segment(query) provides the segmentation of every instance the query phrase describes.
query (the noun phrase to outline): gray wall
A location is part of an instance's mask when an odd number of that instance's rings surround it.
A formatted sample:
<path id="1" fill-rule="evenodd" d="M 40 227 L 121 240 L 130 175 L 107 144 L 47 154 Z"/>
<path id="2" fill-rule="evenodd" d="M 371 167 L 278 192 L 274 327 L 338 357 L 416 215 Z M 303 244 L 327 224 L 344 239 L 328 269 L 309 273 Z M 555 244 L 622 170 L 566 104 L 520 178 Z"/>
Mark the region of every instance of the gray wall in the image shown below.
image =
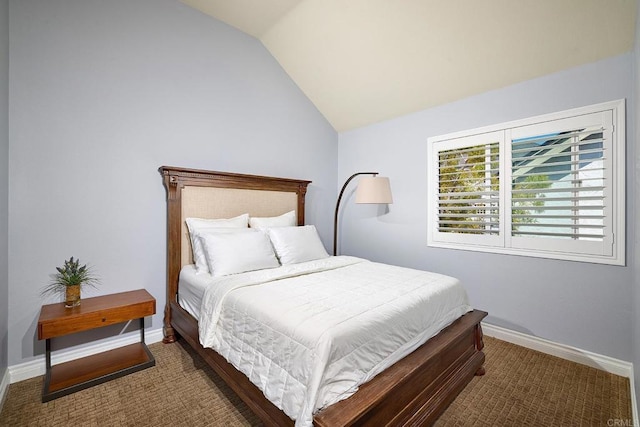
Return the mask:
<path id="1" fill-rule="evenodd" d="M 0 382 L 4 376 L 7 368 L 8 354 L 8 246 L 7 241 L 8 229 L 8 102 L 9 66 L 9 19 L 8 0 L 0 0 Z"/>
<path id="2" fill-rule="evenodd" d="M 382 207 L 354 204 L 352 196 L 345 204 L 342 217 L 342 252 L 390 263 L 436 271 L 461 278 L 468 291 L 473 306 L 489 312 L 488 323 L 629 361 L 633 361 L 633 299 L 633 268 L 635 264 L 635 244 L 633 239 L 637 215 L 632 196 L 627 203 L 628 230 L 627 267 L 621 267 L 454 250 L 428 248 L 426 244 L 427 138 L 433 136 L 627 97 L 627 127 L 633 130 L 632 69 L 632 53 L 558 73 L 349 132 L 339 135 L 339 185 L 353 172 L 373 169 L 390 177 L 394 200 L 387 213 L 381 212 Z M 628 167 L 632 171 L 637 150 L 635 136 L 629 132 L 627 136 Z M 631 180 L 628 190 L 631 195 L 635 190 Z"/>
<path id="3" fill-rule="evenodd" d="M 37 342 L 35 328 L 42 299 L 38 294 L 55 266 L 72 255 L 91 263 L 103 279 L 99 295 L 144 287 L 157 298 L 158 313 L 153 317 L 151 329 L 161 328 L 165 294 L 165 192 L 157 169 L 161 164 L 314 180 L 308 192 L 307 221 L 317 225 L 324 241 L 329 243 L 332 230 L 331 206 L 337 194 L 337 134 L 257 40 L 173 0 L 16 0 L 10 2 L 10 65 L 11 69 L 9 207 L 9 365 L 16 364 L 42 352 L 42 343 Z"/>

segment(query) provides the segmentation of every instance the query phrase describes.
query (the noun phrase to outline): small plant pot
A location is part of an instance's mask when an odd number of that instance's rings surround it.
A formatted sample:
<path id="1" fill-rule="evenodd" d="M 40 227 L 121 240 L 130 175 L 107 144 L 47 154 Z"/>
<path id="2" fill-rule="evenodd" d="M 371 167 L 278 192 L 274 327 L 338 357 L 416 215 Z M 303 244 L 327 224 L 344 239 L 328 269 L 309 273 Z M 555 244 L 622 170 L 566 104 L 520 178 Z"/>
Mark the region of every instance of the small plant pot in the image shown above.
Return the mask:
<path id="1" fill-rule="evenodd" d="M 70 308 L 74 307 L 79 306 L 81 302 L 80 293 L 80 285 L 73 285 L 69 286 L 66 286 L 65 293 L 65 307 Z"/>

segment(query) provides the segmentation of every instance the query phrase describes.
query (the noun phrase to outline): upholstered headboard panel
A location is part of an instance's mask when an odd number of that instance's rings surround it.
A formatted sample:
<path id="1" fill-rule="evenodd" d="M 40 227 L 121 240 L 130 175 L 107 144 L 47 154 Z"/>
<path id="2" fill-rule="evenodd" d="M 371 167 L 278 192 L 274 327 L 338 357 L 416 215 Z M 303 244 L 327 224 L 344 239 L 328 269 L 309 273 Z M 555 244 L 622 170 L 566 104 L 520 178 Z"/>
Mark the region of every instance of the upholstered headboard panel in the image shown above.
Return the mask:
<path id="1" fill-rule="evenodd" d="M 186 186 L 182 189 L 181 234 L 181 266 L 193 263 L 189 233 L 184 219 L 193 217 L 210 219 L 229 218 L 246 213 L 254 217 L 263 217 L 276 216 L 293 210 L 297 210 L 298 202 L 297 194 L 292 192 L 280 191 L 190 186 Z"/>

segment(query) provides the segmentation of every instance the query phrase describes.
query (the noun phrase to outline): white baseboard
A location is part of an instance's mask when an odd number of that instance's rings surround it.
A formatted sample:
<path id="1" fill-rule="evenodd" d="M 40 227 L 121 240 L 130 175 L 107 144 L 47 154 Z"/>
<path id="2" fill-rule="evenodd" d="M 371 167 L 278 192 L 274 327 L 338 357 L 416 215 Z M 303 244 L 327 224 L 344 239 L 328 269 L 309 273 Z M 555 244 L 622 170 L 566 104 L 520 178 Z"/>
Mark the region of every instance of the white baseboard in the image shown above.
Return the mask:
<path id="1" fill-rule="evenodd" d="M 101 342 L 87 346 L 52 352 L 52 364 L 58 364 L 99 353 L 119 347 L 140 341 L 140 336 L 137 331 L 114 339 L 105 340 Z M 45 356 L 41 355 L 29 361 L 15 365 L 9 366 L 8 373 L 9 373 L 10 383 L 13 383 L 43 375 L 45 372 Z M 148 345 L 163 340 L 163 333 L 162 328 L 149 331 L 145 331 L 145 341 Z"/>
<path id="2" fill-rule="evenodd" d="M 629 378 L 630 382 L 631 393 L 632 407 L 632 415 L 634 422 L 633 426 L 637 426 L 640 425 L 640 418 L 638 418 L 638 410 L 636 390 L 635 385 L 633 367 L 632 370 L 631 377 Z"/>
<path id="3" fill-rule="evenodd" d="M 632 363 L 562 344 L 556 343 L 552 341 L 489 324 L 482 322 L 483 333 L 488 336 L 492 337 L 547 354 L 605 371 L 606 372 L 628 378 L 630 383 L 630 388 L 632 408 L 632 414 L 635 425 L 639 425 L 637 398 L 635 393 L 634 372 Z"/>
<path id="4" fill-rule="evenodd" d="M 1 380 L 0 381 L 0 412 L 1 412 L 5 401 L 10 383 L 10 378 L 9 369 L 6 369 L 4 374 Z"/>
<path id="5" fill-rule="evenodd" d="M 632 379 L 633 369 L 633 364 L 628 362 L 562 344 L 557 343 L 541 338 L 525 334 L 490 324 L 482 323 L 483 331 L 485 335 L 497 338 L 502 340 L 564 359 L 592 367 L 621 376 Z"/>

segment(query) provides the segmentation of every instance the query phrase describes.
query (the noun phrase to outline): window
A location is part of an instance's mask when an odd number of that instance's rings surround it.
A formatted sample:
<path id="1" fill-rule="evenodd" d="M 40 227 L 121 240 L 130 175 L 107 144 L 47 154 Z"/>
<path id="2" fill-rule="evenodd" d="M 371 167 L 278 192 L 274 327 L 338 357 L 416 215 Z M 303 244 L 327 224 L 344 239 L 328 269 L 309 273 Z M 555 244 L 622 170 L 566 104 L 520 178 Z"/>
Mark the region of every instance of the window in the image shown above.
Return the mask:
<path id="1" fill-rule="evenodd" d="M 428 245 L 432 246 L 620 265 L 625 263 L 624 214 L 625 141 L 624 136 L 624 100 L 607 103 L 429 139 Z"/>

